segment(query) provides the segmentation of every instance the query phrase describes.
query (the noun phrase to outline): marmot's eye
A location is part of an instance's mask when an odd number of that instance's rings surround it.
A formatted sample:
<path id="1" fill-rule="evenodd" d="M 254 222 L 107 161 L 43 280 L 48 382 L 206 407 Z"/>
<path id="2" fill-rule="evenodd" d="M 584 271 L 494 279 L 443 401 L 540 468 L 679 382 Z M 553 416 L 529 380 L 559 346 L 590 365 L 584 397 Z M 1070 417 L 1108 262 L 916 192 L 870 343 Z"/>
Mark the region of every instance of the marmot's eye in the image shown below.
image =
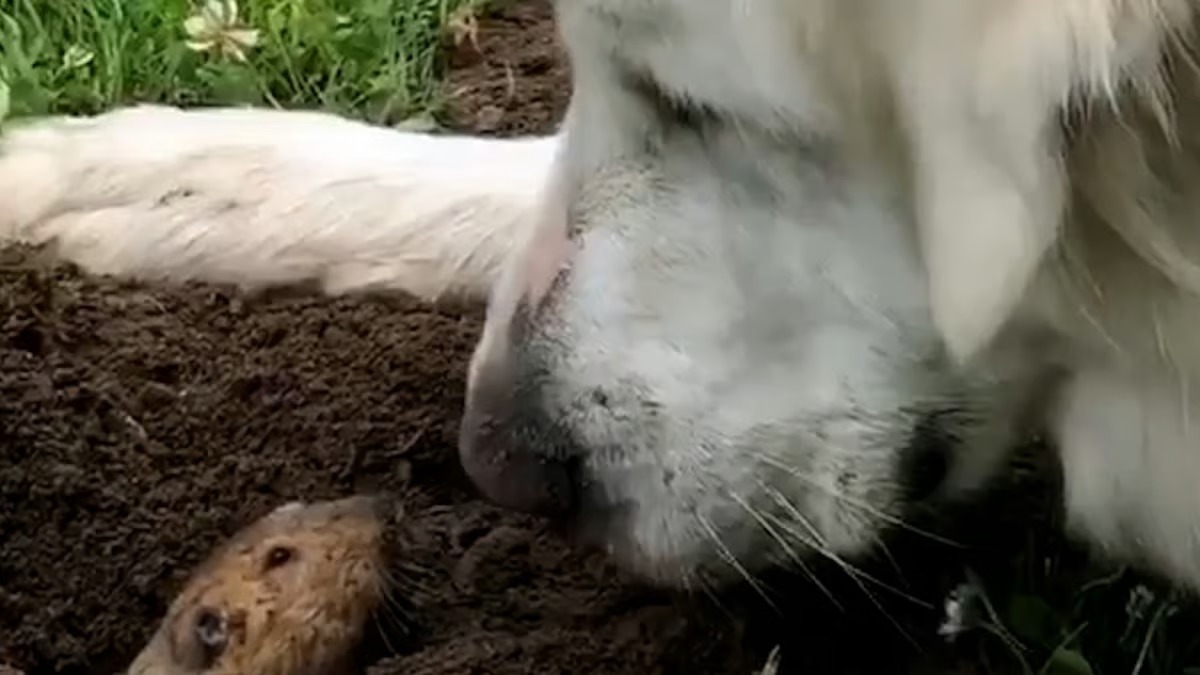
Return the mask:
<path id="1" fill-rule="evenodd" d="M 294 557 L 294 551 L 290 548 L 281 546 L 277 546 L 270 549 L 266 558 L 266 569 L 270 570 L 284 565 L 291 561 Z"/>
<path id="2" fill-rule="evenodd" d="M 194 633 L 203 650 L 203 661 L 205 668 L 210 667 L 223 652 L 229 641 L 228 623 L 222 614 L 209 608 L 203 608 L 197 614 Z"/>

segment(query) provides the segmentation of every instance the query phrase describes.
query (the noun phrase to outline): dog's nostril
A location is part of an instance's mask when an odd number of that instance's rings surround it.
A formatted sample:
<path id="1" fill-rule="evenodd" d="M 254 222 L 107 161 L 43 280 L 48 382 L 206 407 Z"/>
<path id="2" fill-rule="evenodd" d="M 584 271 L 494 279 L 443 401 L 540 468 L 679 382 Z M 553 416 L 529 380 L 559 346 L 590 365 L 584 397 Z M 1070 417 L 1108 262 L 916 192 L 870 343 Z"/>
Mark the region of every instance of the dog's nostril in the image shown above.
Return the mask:
<path id="1" fill-rule="evenodd" d="M 569 511 L 574 501 L 573 472 L 570 456 L 550 456 L 532 440 L 528 447 L 516 441 L 517 437 L 538 437 L 537 432 L 527 433 L 530 422 L 518 422 L 517 414 L 526 415 L 525 411 L 516 412 L 517 403 L 512 396 L 502 394 L 503 390 L 485 383 L 469 392 L 460 430 L 459 447 L 460 461 L 467 475 L 484 496 L 496 504 L 513 510 L 544 515 L 556 515 Z M 523 433 L 516 433 L 519 426 Z"/>
<path id="2" fill-rule="evenodd" d="M 479 435 L 465 417 L 460 440 L 460 459 L 467 475 L 484 496 L 497 505 L 513 510 L 543 515 L 556 515 L 570 510 L 573 500 L 570 462 L 538 456 L 523 449 L 509 447 L 499 440 L 501 435 Z"/>

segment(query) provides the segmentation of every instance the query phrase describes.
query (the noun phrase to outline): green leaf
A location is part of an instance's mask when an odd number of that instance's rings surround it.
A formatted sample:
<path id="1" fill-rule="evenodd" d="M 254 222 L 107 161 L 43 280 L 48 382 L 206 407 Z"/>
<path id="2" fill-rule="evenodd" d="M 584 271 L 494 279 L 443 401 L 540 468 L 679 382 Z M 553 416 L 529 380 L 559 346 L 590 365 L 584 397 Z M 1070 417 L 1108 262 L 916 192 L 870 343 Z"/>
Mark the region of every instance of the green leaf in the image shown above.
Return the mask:
<path id="1" fill-rule="evenodd" d="M 1053 608 L 1041 598 L 1031 595 L 1018 594 L 1011 597 L 1007 605 L 1004 618 L 1007 626 L 1015 635 L 1025 641 L 1037 644 L 1047 648 L 1053 647 L 1061 638 L 1061 624 Z"/>
<path id="2" fill-rule="evenodd" d="M 1094 675 L 1094 671 L 1082 654 L 1076 650 L 1060 647 L 1054 651 L 1042 671 L 1043 675 Z"/>

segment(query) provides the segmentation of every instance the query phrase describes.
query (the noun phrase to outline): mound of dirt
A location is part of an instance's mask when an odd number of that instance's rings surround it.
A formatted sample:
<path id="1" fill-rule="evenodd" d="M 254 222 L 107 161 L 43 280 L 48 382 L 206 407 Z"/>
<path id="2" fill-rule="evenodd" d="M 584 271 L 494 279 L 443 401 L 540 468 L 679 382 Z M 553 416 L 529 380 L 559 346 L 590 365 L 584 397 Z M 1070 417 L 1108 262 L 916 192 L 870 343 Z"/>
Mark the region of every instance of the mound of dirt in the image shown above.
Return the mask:
<path id="1" fill-rule="evenodd" d="M 65 267 L 48 268 L 27 251 L 7 250 L 0 270 L 0 493 L 0 656 L 30 673 L 115 673 L 142 646 L 183 577 L 218 541 L 265 511 L 289 499 L 322 499 L 362 491 L 383 491 L 399 501 L 403 545 L 395 554 L 406 569 L 418 569 L 423 591 L 415 597 L 416 639 L 394 634 L 386 642 L 401 650 L 375 669 L 380 673 L 551 672 L 651 672 L 677 659 L 673 672 L 702 672 L 702 666 L 740 656 L 713 653 L 712 645 L 736 643 L 693 621 L 670 600 L 624 585 L 602 560 L 579 553 L 536 521 L 501 512 L 478 500 L 457 466 L 455 444 L 466 360 L 479 328 L 479 311 L 431 308 L 402 298 L 320 299 L 302 293 L 252 299 L 213 285 L 163 289 L 84 277 Z"/>

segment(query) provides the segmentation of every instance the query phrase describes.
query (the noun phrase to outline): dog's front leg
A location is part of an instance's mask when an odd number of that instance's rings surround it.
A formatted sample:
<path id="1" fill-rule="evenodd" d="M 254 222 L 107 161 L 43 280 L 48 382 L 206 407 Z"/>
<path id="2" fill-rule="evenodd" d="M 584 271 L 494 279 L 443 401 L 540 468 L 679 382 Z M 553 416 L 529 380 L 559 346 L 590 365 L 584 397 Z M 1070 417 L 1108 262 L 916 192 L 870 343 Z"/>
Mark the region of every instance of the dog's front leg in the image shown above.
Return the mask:
<path id="1" fill-rule="evenodd" d="M 326 114 L 258 109 L 181 110 L 144 105 L 89 118 L 46 120 L 9 130 L 0 141 L 0 240 L 55 245 L 58 255 L 90 272 L 145 279 L 231 283 L 252 289 L 314 280 L 328 293 L 374 290 L 404 291 L 428 299 L 446 296 L 486 297 L 508 255 L 533 220 L 559 140 L 555 137 L 508 140 L 425 135 L 380 128 Z"/>

